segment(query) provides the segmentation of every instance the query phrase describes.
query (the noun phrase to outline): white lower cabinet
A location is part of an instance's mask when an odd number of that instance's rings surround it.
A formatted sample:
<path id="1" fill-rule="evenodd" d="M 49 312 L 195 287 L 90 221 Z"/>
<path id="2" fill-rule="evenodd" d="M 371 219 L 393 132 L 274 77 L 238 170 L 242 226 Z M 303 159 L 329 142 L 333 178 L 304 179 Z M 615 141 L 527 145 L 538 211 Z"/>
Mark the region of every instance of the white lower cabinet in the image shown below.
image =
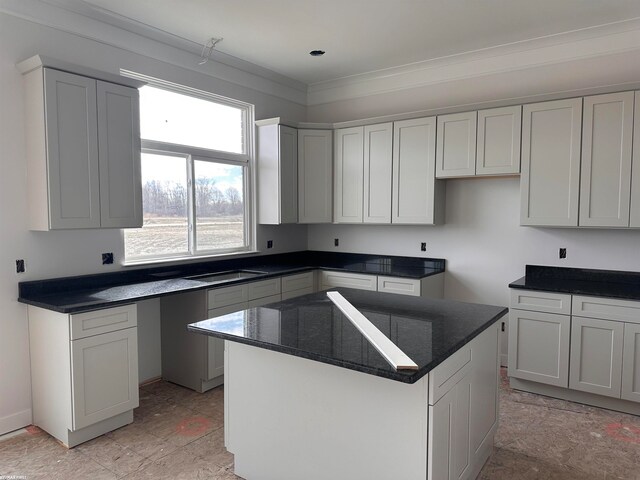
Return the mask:
<path id="1" fill-rule="evenodd" d="M 65 314 L 28 306 L 32 384 L 33 416 L 34 424 L 51 434 L 68 447 L 72 447 L 127 424 L 133 422 L 133 409 L 138 406 L 138 361 L 136 304 L 77 314 Z"/>
<path id="2" fill-rule="evenodd" d="M 429 419 L 428 480 L 458 480 L 475 478 L 493 449 L 493 440 L 498 424 L 499 405 L 498 392 L 498 365 L 499 361 L 498 348 L 499 333 L 498 322 L 431 372 L 429 380 Z"/>
<path id="3" fill-rule="evenodd" d="M 326 271 L 322 270 L 320 273 L 320 290 L 326 290 L 332 288 L 342 287 L 373 291 L 377 291 L 377 279 L 376 275 L 362 274 L 334 271 Z"/>
<path id="4" fill-rule="evenodd" d="M 512 291 L 509 330 L 509 376 L 513 378 L 517 388 L 635 414 L 640 414 L 640 407 L 629 402 L 640 402 L 640 302 L 610 298 L 562 294 L 515 289 Z M 513 308 L 516 304 L 554 311 L 566 311 L 569 304 L 571 316 L 537 311 L 527 311 Z M 554 388 L 542 386 L 537 384 L 550 385 Z"/>
<path id="5" fill-rule="evenodd" d="M 569 353 L 571 317 L 566 315 L 511 309 L 509 316 L 509 376 L 556 386 L 567 387 L 569 374 Z"/>
<path id="6" fill-rule="evenodd" d="M 640 324 L 625 323 L 624 328 L 624 341 L 622 367 L 622 375 L 621 398 L 625 400 L 640 402 Z"/>
<path id="7" fill-rule="evenodd" d="M 624 323 L 615 321 L 578 317 L 572 317 L 571 336 L 570 375 L 569 388 L 597 394 L 620 398 L 621 390 L 621 381 Z"/>

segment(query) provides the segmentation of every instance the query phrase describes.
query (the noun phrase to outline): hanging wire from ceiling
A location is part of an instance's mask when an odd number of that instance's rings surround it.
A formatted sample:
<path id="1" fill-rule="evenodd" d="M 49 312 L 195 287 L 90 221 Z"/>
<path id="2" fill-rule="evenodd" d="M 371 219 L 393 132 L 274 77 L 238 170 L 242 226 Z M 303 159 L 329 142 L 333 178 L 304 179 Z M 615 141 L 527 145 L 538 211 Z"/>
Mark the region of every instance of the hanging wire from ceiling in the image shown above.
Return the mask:
<path id="1" fill-rule="evenodd" d="M 217 44 L 223 40 L 222 36 L 221 38 L 211 37 L 208 41 L 203 47 L 201 54 L 202 59 L 199 63 L 199 65 L 203 65 L 207 63 L 211 58 L 213 52 Z"/>

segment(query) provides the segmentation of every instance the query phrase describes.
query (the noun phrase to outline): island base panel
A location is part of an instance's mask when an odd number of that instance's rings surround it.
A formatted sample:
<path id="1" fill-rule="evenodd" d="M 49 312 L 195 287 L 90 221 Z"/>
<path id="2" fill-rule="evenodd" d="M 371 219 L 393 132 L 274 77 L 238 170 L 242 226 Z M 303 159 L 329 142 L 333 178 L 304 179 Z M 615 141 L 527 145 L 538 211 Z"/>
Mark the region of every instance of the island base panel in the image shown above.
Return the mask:
<path id="1" fill-rule="evenodd" d="M 235 456 L 235 473 L 248 480 L 285 480 L 341 478 L 369 480 L 375 478 L 425 479 L 427 470 L 428 400 L 427 375 L 414 384 L 407 384 L 276 352 L 227 341 L 225 351 L 225 394 L 226 446 Z"/>

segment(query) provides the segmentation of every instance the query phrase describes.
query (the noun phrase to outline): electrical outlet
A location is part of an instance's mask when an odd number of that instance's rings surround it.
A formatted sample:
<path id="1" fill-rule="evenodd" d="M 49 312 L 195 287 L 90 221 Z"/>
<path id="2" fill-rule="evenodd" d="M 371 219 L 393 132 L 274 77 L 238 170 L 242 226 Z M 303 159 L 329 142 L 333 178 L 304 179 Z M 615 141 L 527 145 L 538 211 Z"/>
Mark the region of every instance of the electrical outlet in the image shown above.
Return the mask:
<path id="1" fill-rule="evenodd" d="M 273 248 L 273 240 L 268 240 L 267 243 L 267 247 L 268 249 Z"/>
<path id="2" fill-rule="evenodd" d="M 25 260 L 23 259 L 17 259 L 16 262 L 16 273 L 24 273 L 26 268 L 25 267 Z"/>
<path id="3" fill-rule="evenodd" d="M 426 242 L 421 242 L 421 246 L 420 249 L 422 252 L 426 252 Z"/>
<path id="4" fill-rule="evenodd" d="M 112 252 L 108 252 L 106 253 L 102 253 L 102 264 L 105 265 L 109 264 L 113 264 L 114 260 L 113 254 Z"/>
<path id="5" fill-rule="evenodd" d="M 339 240 L 340 239 L 336 238 L 334 240 L 334 246 L 337 246 L 335 247 L 339 246 Z"/>
<path id="6" fill-rule="evenodd" d="M 565 259 L 567 254 L 566 248 L 560 248 L 559 251 L 559 258 L 561 259 Z"/>

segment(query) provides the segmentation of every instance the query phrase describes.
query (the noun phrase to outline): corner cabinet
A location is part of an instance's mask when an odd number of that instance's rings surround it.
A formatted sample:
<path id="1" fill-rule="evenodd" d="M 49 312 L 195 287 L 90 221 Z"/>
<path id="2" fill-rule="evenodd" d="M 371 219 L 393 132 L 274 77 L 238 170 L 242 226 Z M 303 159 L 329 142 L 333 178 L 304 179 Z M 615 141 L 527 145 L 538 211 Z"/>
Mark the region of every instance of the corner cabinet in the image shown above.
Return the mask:
<path id="1" fill-rule="evenodd" d="M 21 63 L 19 67 L 24 75 L 27 134 L 27 161 L 30 229 L 37 230 L 140 227 L 142 223 L 142 204 L 140 160 L 139 106 L 138 90 L 126 84 L 143 85 L 139 82 L 122 78 L 121 84 L 69 72 L 46 66 L 38 56 Z M 120 79 L 116 75 L 103 74 L 108 78 Z"/>
<path id="2" fill-rule="evenodd" d="M 138 370 L 137 315 L 136 304 L 68 315 L 32 306 L 28 306 L 33 412 L 33 422 L 70 448 L 132 422 L 134 408 L 138 407 Z"/>
<path id="3" fill-rule="evenodd" d="M 263 124 L 257 122 L 257 178 L 258 188 L 257 194 L 258 224 L 289 224 L 298 222 L 298 167 L 297 163 L 298 153 L 298 134 L 296 129 L 284 125 L 274 124 Z"/>
<path id="4" fill-rule="evenodd" d="M 444 183 L 435 180 L 436 128 L 436 117 L 423 118 L 394 122 L 393 153 L 392 223 L 401 224 L 438 224 L 444 222 Z"/>
<path id="5" fill-rule="evenodd" d="M 331 223 L 333 210 L 332 167 L 332 130 L 298 129 L 298 223 Z"/>

